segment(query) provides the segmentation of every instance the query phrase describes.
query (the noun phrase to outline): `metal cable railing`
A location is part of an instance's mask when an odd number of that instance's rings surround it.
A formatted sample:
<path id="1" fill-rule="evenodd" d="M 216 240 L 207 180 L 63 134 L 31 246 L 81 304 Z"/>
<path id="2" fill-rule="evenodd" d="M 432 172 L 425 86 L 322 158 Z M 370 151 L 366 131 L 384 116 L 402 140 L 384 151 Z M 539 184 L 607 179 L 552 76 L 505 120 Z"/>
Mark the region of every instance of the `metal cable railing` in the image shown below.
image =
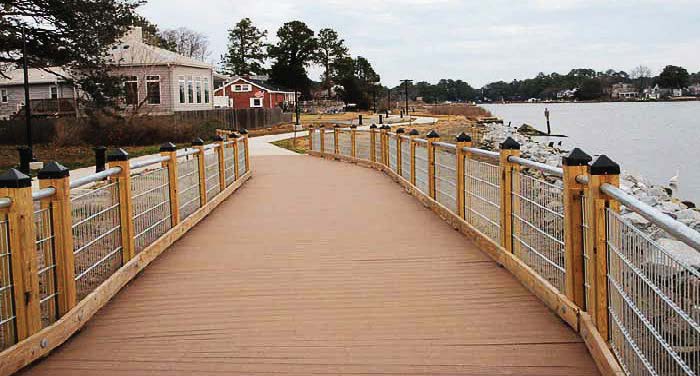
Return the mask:
<path id="1" fill-rule="evenodd" d="M 429 165 L 427 144 L 417 143 L 415 146 L 415 184 L 418 189 L 425 194 L 429 194 L 429 176 L 428 171 Z"/>
<path id="2" fill-rule="evenodd" d="M 53 223 L 52 218 L 51 203 L 49 202 L 34 210 L 34 221 L 35 241 L 37 256 L 37 263 L 39 287 L 39 293 L 41 316 L 42 327 L 46 327 L 50 325 L 58 319 L 58 313 L 57 298 L 58 296 L 56 274 L 56 259 L 54 243 Z"/>
<path id="3" fill-rule="evenodd" d="M 239 175 L 235 178 L 238 179 L 243 175 L 248 172 L 247 169 L 247 161 L 246 144 L 245 139 L 241 138 L 237 140 L 238 144 L 237 151 L 238 149 L 238 171 Z"/>
<path id="4" fill-rule="evenodd" d="M 410 138 L 404 137 L 400 137 L 401 147 L 401 176 L 405 179 L 410 182 L 412 178 L 411 177 L 411 145 Z"/>
<path id="5" fill-rule="evenodd" d="M 335 154 L 335 135 L 333 130 L 329 130 L 324 131 L 324 153 L 329 154 Z"/>
<path id="6" fill-rule="evenodd" d="M 7 216 L 0 209 L 0 351 L 15 344 L 17 340 L 16 331 L 16 320 L 14 303 L 13 298 L 13 288 L 11 272 L 11 253 L 9 239 L 9 229 Z"/>
<path id="7" fill-rule="evenodd" d="M 338 144 L 340 155 L 348 157 L 352 157 L 352 140 L 351 131 L 347 130 L 341 129 L 338 134 Z"/>
<path id="8" fill-rule="evenodd" d="M 362 131 L 358 130 L 356 133 L 356 158 L 367 161 L 371 160 L 370 159 L 371 141 L 371 137 L 369 131 Z"/>
<path id="9" fill-rule="evenodd" d="M 171 227 L 172 222 L 171 218 L 169 180 L 168 172 L 167 168 L 159 167 L 159 168 L 136 175 L 132 176 L 131 183 L 131 189 L 133 213 L 135 253 L 140 252 L 155 241 L 163 234 L 167 232 Z"/>
<path id="10" fill-rule="evenodd" d="M 501 245 L 501 194 L 500 183 L 501 169 L 499 165 L 489 163 L 465 157 L 464 187 L 465 191 L 465 209 L 464 217 L 466 221 L 492 240 Z"/>
<path id="11" fill-rule="evenodd" d="M 312 134 L 312 143 L 311 147 L 313 151 L 320 152 L 321 150 L 321 133 L 320 129 L 313 129 L 311 130 Z"/>
<path id="12" fill-rule="evenodd" d="M 217 150 L 206 150 L 205 153 L 205 176 L 206 198 L 206 202 L 210 201 L 220 192 L 219 169 L 219 158 Z"/>
<path id="13" fill-rule="evenodd" d="M 436 200 L 452 212 L 458 215 L 457 204 L 457 175 L 456 156 L 454 148 L 446 148 L 438 145 L 435 149 L 435 190 Z"/>
<path id="14" fill-rule="evenodd" d="M 375 132 L 375 143 L 374 147 L 375 151 L 375 161 L 383 165 L 384 163 L 382 157 L 383 159 L 382 149 L 383 151 L 382 142 L 382 138 L 383 136 L 381 132 Z"/>
<path id="15" fill-rule="evenodd" d="M 199 163 L 196 156 L 179 157 L 177 162 L 178 178 L 178 196 L 180 219 L 183 220 L 189 216 L 202 206 L 202 199 L 200 195 Z"/>
<path id="16" fill-rule="evenodd" d="M 389 168 L 396 173 L 398 172 L 397 157 L 397 139 L 395 134 L 389 134 L 388 137 Z"/>
<path id="17" fill-rule="evenodd" d="M 75 275 L 77 295 L 79 300 L 85 297 L 121 267 L 123 260 L 122 249 L 119 192 L 119 186 L 117 182 L 108 182 L 97 187 L 77 194 L 71 200 L 73 222 L 72 227 L 74 247 Z"/>
<path id="18" fill-rule="evenodd" d="M 224 149 L 224 164 L 225 168 L 224 169 L 225 181 L 226 187 L 230 185 L 236 180 L 235 171 L 235 148 L 227 146 Z"/>

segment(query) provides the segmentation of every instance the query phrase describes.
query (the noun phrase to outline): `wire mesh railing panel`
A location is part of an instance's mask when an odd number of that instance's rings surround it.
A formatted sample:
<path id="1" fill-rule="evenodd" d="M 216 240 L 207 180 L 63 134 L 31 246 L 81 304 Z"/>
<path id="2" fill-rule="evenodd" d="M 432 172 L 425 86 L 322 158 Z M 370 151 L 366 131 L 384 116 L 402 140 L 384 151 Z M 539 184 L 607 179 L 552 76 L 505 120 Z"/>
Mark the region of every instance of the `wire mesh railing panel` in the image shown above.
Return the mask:
<path id="1" fill-rule="evenodd" d="M 168 169 L 163 167 L 132 176 L 131 181 L 131 189 L 133 213 L 135 253 L 139 253 L 168 231 L 172 226 L 170 203 L 170 195 Z"/>
<path id="2" fill-rule="evenodd" d="M 556 185 L 514 170 L 513 175 L 514 186 L 512 196 L 513 252 L 517 256 L 537 273 L 548 281 L 561 292 L 565 291 L 565 261 L 564 236 L 563 189 Z"/>
<path id="3" fill-rule="evenodd" d="M 388 135 L 388 150 L 389 168 L 393 171 L 397 173 L 398 171 L 398 167 L 397 160 L 398 162 L 397 153 L 398 152 L 397 145 L 397 139 L 395 135 Z"/>
<path id="4" fill-rule="evenodd" d="M 325 131 L 324 134 L 324 153 L 329 154 L 335 154 L 335 135 L 333 130 L 329 130 L 331 131 Z"/>
<path id="5" fill-rule="evenodd" d="M 37 264 L 39 287 L 40 306 L 42 327 L 47 327 L 56 321 L 58 317 L 56 267 L 56 263 L 53 228 L 51 207 L 49 206 L 43 208 L 39 208 L 34 211 L 34 221 L 35 241 L 37 256 Z M 37 207 L 41 204 L 36 203 Z"/>
<path id="6" fill-rule="evenodd" d="M 410 140 L 405 139 L 401 138 L 401 173 L 402 177 L 408 181 L 411 181 L 411 144 Z"/>
<path id="7" fill-rule="evenodd" d="M 201 204 L 200 195 L 199 164 L 196 156 L 179 157 L 177 164 L 178 176 L 178 199 L 180 220 L 183 220 L 200 208 Z"/>
<path id="8" fill-rule="evenodd" d="M 582 214 L 581 231 L 583 242 L 583 256 L 584 286 L 584 301 L 585 309 L 590 312 L 590 302 L 594 301 L 592 286 L 592 280 L 594 276 L 592 267 L 593 257 L 594 254 L 592 244 L 590 244 L 589 237 L 591 230 L 591 218 L 588 205 L 590 204 L 587 196 L 581 195 Z"/>
<path id="9" fill-rule="evenodd" d="M 219 158 L 217 150 L 213 149 L 205 151 L 205 176 L 206 198 L 207 203 L 212 200 L 220 191 L 219 170 Z"/>
<path id="10" fill-rule="evenodd" d="M 75 275 L 77 295 L 79 300 L 85 297 L 121 267 L 123 259 L 122 250 L 119 195 L 119 187 L 117 182 L 110 182 L 94 189 L 82 190 L 71 199 L 72 211 L 72 227 L 74 246 Z"/>
<path id="11" fill-rule="evenodd" d="M 340 130 L 338 136 L 338 144 L 340 155 L 351 157 L 352 155 L 352 139 L 350 131 L 346 130 Z"/>
<path id="12" fill-rule="evenodd" d="M 224 149 L 224 167 L 225 181 L 226 187 L 233 183 L 236 179 L 235 172 L 235 148 L 227 146 Z"/>
<path id="13" fill-rule="evenodd" d="M 16 343 L 16 320 L 13 297 L 13 287 L 11 273 L 11 253 L 9 241 L 9 233 L 8 220 L 6 215 L 0 211 L 0 350 L 10 347 Z"/>
<path id="14" fill-rule="evenodd" d="M 464 181 L 465 197 L 465 212 L 464 214 L 466 221 L 492 240 L 501 244 L 501 191 L 500 186 L 501 170 L 500 166 L 489 163 L 471 159 L 465 157 L 465 172 Z"/>
<path id="15" fill-rule="evenodd" d="M 454 151 L 437 147 L 435 150 L 435 191 L 437 201 L 455 214 L 459 214 L 457 211 L 457 179 L 456 156 Z"/>
<path id="16" fill-rule="evenodd" d="M 383 165 L 382 142 L 383 137 L 381 133 L 377 132 L 375 134 L 375 143 L 374 147 L 375 151 L 375 162 L 382 163 Z"/>
<path id="17" fill-rule="evenodd" d="M 239 175 L 237 179 L 241 176 L 247 173 L 247 158 L 246 147 L 247 143 L 242 138 L 237 141 L 238 143 L 238 165 L 239 165 L 238 169 Z"/>
<path id="18" fill-rule="evenodd" d="M 700 375 L 700 273 L 697 269 L 678 260 L 671 252 L 626 221 L 609 208 L 606 217 L 607 223 L 608 285 L 611 346 L 628 375 Z"/>
<path id="19" fill-rule="evenodd" d="M 371 140 L 369 132 L 357 131 L 356 134 L 356 158 L 368 161 L 370 160 Z"/>
<path id="20" fill-rule="evenodd" d="M 312 144 L 311 146 L 313 151 L 320 152 L 321 150 L 321 133 L 319 129 L 313 129 L 312 132 L 313 132 L 312 137 Z"/>
<path id="21" fill-rule="evenodd" d="M 429 181 L 428 166 L 429 164 L 427 147 L 423 144 L 415 144 L 415 184 L 418 189 L 423 193 L 429 195 Z"/>

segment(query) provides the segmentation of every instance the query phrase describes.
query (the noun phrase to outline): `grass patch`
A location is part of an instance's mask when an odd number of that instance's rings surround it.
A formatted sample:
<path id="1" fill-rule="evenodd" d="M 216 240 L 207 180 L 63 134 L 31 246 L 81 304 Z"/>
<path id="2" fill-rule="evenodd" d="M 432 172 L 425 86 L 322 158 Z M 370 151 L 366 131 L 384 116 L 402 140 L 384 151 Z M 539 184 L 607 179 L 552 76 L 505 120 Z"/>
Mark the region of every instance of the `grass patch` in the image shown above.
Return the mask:
<path id="1" fill-rule="evenodd" d="M 290 150 L 299 154 L 306 154 L 310 148 L 308 135 L 303 137 L 297 137 L 296 144 L 293 139 L 284 140 L 272 142 L 272 144 L 279 147 Z"/>

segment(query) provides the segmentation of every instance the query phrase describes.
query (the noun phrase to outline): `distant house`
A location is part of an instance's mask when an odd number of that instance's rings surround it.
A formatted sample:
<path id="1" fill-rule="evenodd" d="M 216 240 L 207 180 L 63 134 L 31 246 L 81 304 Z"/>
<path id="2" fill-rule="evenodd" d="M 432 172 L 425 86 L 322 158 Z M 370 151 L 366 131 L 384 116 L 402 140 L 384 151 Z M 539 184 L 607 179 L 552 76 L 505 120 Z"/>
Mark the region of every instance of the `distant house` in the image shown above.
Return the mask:
<path id="1" fill-rule="evenodd" d="M 577 87 L 573 89 L 567 89 L 558 91 L 556 95 L 557 99 L 570 99 L 575 98 L 576 94 L 578 91 Z"/>
<path id="2" fill-rule="evenodd" d="M 69 77 L 68 73 L 62 69 L 54 67 L 45 69 L 29 69 L 28 73 L 30 85 L 29 91 L 33 114 L 40 116 L 47 116 L 71 114 L 75 114 L 77 93 L 73 86 L 68 83 L 64 77 Z M 0 119 L 7 119 L 24 109 L 25 100 L 23 69 L 15 69 L 3 73 L 7 78 L 0 76 Z"/>
<path id="3" fill-rule="evenodd" d="M 688 87 L 688 94 L 694 96 L 700 96 L 700 83 L 696 83 Z"/>
<path id="4" fill-rule="evenodd" d="M 619 99 L 621 100 L 638 98 L 640 95 L 638 90 L 633 84 L 620 82 L 613 84 L 610 90 L 610 95 L 612 99 Z"/>
<path id="5" fill-rule="evenodd" d="M 653 88 L 649 88 L 644 90 L 645 96 L 649 99 L 653 99 L 658 100 L 663 98 L 667 98 L 682 97 L 685 90 L 681 89 L 661 88 L 657 83 Z"/>
<path id="6" fill-rule="evenodd" d="M 273 108 L 278 107 L 285 108 L 289 108 L 295 104 L 295 92 L 285 89 L 275 87 L 263 81 L 249 78 L 238 77 L 229 82 L 222 87 L 215 90 L 214 95 L 217 100 L 217 104 L 227 102 L 227 107 L 231 107 L 239 109 L 254 108 Z M 223 102 L 220 98 L 224 98 Z"/>

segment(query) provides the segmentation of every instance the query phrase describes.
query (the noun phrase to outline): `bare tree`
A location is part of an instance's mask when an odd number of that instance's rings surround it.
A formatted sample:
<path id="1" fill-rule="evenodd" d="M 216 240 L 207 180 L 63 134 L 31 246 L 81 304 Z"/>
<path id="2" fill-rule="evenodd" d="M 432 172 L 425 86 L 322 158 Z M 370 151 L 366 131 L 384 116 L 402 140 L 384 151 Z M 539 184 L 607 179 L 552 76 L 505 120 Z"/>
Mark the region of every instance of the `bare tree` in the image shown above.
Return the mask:
<path id="1" fill-rule="evenodd" d="M 629 77 L 638 82 L 640 90 L 644 90 L 648 81 L 652 77 L 653 73 L 649 67 L 643 65 L 639 65 L 632 70 Z"/>
<path id="2" fill-rule="evenodd" d="M 209 41 L 207 36 L 198 32 L 182 27 L 175 29 L 171 29 L 165 30 L 160 33 L 161 37 L 167 42 L 167 44 L 173 47 L 175 52 L 181 55 L 204 61 L 211 55 L 211 51 L 209 49 Z"/>

